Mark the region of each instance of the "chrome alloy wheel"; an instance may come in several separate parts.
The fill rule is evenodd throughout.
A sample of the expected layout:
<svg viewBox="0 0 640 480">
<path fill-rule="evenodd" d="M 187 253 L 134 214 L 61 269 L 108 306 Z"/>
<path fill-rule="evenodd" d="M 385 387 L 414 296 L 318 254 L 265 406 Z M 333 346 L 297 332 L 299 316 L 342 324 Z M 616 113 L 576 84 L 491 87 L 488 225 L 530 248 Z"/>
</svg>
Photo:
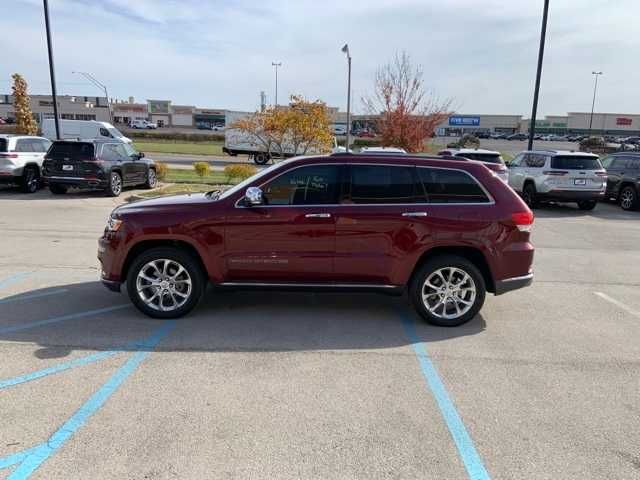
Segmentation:
<svg viewBox="0 0 640 480">
<path fill-rule="evenodd" d="M 635 200 L 635 196 L 633 191 L 629 188 L 625 188 L 622 192 L 620 196 L 620 200 L 621 206 L 623 209 L 627 210 L 631 209 Z"/>
<path fill-rule="evenodd" d="M 165 312 L 176 310 L 185 304 L 191 296 L 192 290 L 192 280 L 187 270 L 177 261 L 168 259 L 156 259 L 145 264 L 140 270 L 136 278 L 136 290 L 141 300 L 152 309 Z"/>
<path fill-rule="evenodd" d="M 448 319 L 456 319 L 467 313 L 473 307 L 476 297 L 476 286 L 474 281 L 470 275 L 463 270 L 455 267 L 444 267 L 435 271 L 428 276 L 422 287 L 422 300 L 426 309 L 433 315 L 439 318 Z"/>
<path fill-rule="evenodd" d="M 111 189 L 114 195 L 118 196 L 121 192 L 122 188 L 122 180 L 119 174 L 115 173 L 114 172 L 111 176 Z"/>
<path fill-rule="evenodd" d="M 155 188 L 157 184 L 157 178 L 155 170 L 149 168 L 148 173 L 148 186 L 151 188 Z"/>
</svg>

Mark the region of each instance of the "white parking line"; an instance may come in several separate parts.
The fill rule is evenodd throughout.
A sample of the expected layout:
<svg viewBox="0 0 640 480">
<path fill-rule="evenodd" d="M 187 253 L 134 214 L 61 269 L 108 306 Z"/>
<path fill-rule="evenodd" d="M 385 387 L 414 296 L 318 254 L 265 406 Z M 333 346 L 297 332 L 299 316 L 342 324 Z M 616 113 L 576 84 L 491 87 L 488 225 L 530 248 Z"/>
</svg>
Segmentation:
<svg viewBox="0 0 640 480">
<path fill-rule="evenodd" d="M 619 301 L 602 292 L 595 291 L 594 294 L 611 303 L 617 306 L 628 313 L 637 317 L 640 318 L 640 312 L 636 311 L 630 307 Z"/>
</svg>

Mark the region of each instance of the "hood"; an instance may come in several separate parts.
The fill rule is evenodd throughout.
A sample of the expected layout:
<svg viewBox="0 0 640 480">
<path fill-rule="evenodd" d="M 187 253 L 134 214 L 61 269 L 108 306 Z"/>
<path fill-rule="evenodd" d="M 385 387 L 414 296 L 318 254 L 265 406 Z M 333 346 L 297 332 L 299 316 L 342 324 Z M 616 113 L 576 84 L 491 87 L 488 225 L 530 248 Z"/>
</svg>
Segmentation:
<svg viewBox="0 0 640 480">
<path fill-rule="evenodd" d="M 188 194 L 151 198 L 147 200 L 136 201 L 128 204 L 124 204 L 115 209 L 114 214 L 125 213 L 142 212 L 146 210 L 160 210 L 167 207 L 177 207 L 193 205 L 208 204 L 214 203 L 214 201 L 203 193 L 196 193 L 192 194 Z"/>
</svg>

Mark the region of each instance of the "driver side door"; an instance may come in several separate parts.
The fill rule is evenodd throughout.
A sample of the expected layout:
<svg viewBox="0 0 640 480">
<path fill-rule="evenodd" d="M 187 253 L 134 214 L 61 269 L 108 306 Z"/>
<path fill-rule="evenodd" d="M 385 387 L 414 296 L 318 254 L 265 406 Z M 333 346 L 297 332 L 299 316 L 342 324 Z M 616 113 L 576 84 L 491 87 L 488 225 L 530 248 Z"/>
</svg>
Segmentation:
<svg viewBox="0 0 640 480">
<path fill-rule="evenodd" d="M 338 165 L 306 165 L 292 168 L 261 185 L 263 193 L 263 205 L 246 206 L 241 198 L 227 217 L 225 229 L 225 257 L 226 281 L 230 282 L 271 284 L 296 282 L 319 283 L 332 281 L 334 274 L 335 238 L 336 228 L 336 208 L 340 187 Z"/>
</svg>

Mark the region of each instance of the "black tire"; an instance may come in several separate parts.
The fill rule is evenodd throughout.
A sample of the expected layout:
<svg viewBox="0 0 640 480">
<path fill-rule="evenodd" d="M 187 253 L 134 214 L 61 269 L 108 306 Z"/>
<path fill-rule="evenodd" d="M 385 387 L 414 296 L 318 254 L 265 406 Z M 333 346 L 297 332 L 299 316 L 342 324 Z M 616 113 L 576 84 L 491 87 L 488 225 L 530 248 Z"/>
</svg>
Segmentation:
<svg viewBox="0 0 640 480">
<path fill-rule="evenodd" d="M 111 171 L 107 188 L 105 190 L 106 194 L 111 197 L 118 197 L 122 191 L 122 176 L 117 171 Z"/>
<path fill-rule="evenodd" d="M 38 169 L 35 167 L 29 166 L 24 168 L 23 174 L 20 187 L 22 192 L 27 193 L 34 193 L 38 190 L 40 181 L 40 177 Z"/>
<path fill-rule="evenodd" d="M 206 276 L 197 260 L 189 253 L 178 248 L 168 247 L 157 247 L 144 252 L 134 259 L 128 271 L 127 278 L 127 292 L 133 304 L 143 313 L 154 318 L 179 318 L 190 312 L 200 302 L 206 287 Z M 161 310 L 146 303 L 138 291 L 137 281 L 138 275 L 145 266 L 154 260 L 162 263 L 162 260 L 168 260 L 176 263 L 183 267 L 186 271 L 191 281 L 191 289 L 185 303 L 172 310 Z M 165 299 L 170 297 L 171 293 L 161 294 L 163 304 Z M 149 287 L 150 293 L 154 293 L 161 288 Z M 153 306 L 156 301 L 151 301 Z"/>
<path fill-rule="evenodd" d="M 461 325 L 472 319 L 479 311 L 483 305 L 486 293 L 486 287 L 484 279 L 477 267 L 466 258 L 454 255 L 442 255 L 430 259 L 422 265 L 414 275 L 410 287 L 409 293 L 412 304 L 417 311 L 428 323 L 439 326 L 450 327 Z M 432 274 L 440 270 L 451 268 L 466 273 L 471 280 L 475 291 L 475 296 L 471 299 L 471 292 L 462 295 L 468 296 L 464 299 L 472 303 L 468 310 L 464 311 L 458 316 L 454 314 L 448 318 L 443 318 L 446 311 L 451 304 L 446 300 L 439 315 L 437 311 L 439 307 L 434 308 L 435 314 L 430 311 L 425 304 L 422 293 L 426 282 Z M 434 300 L 441 304 L 444 293 L 437 293 Z M 461 276 L 456 271 L 456 277 Z M 459 295 L 456 291 L 453 295 Z M 471 286 L 469 282 L 464 283 Z"/>
<path fill-rule="evenodd" d="M 536 189 L 533 183 L 529 182 L 524 185 L 522 197 L 525 202 L 529 208 L 536 208 L 538 205 L 537 194 Z"/>
<path fill-rule="evenodd" d="M 638 208 L 638 191 L 632 186 L 628 185 L 623 187 L 618 196 L 618 200 L 622 209 L 629 211 L 634 210 Z"/>
<path fill-rule="evenodd" d="M 578 204 L 579 209 L 582 210 L 587 211 L 592 210 L 596 207 L 597 203 L 597 201 L 593 200 L 585 200 L 577 202 Z"/>
<path fill-rule="evenodd" d="M 49 183 L 49 189 L 52 194 L 59 195 L 66 194 L 66 193 L 68 189 L 66 186 L 54 183 Z"/>
<path fill-rule="evenodd" d="M 269 156 L 263 153 L 259 153 L 254 155 L 254 162 L 258 165 L 263 165 L 267 164 L 269 160 Z"/>
<path fill-rule="evenodd" d="M 145 183 L 144 186 L 146 189 L 152 189 L 157 187 L 157 176 L 156 172 L 154 168 L 149 168 L 147 174 L 147 178 Z"/>
</svg>

